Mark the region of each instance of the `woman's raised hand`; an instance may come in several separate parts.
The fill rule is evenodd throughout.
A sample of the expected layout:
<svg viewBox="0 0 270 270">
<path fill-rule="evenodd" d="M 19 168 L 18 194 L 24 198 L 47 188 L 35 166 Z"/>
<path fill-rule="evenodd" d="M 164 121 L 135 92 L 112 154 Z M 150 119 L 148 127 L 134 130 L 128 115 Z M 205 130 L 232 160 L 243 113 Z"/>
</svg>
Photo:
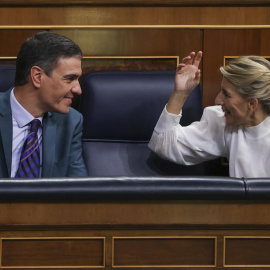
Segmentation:
<svg viewBox="0 0 270 270">
<path fill-rule="evenodd" d="M 199 51 L 196 56 L 195 52 L 191 52 L 187 57 L 183 58 L 182 63 L 179 64 L 176 71 L 175 82 L 175 86 L 174 91 L 185 93 L 187 95 L 199 84 L 200 80 L 200 70 L 198 69 L 200 62 L 202 58 L 202 51 Z"/>
</svg>

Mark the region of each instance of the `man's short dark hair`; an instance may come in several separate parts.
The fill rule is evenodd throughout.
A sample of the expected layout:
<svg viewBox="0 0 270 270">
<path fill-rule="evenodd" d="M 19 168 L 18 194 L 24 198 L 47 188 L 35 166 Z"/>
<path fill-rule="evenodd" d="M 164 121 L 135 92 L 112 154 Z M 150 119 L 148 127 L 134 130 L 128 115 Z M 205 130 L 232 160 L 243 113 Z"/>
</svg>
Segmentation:
<svg viewBox="0 0 270 270">
<path fill-rule="evenodd" d="M 18 54 L 16 64 L 15 86 L 21 86 L 27 83 L 27 79 L 33 66 L 37 66 L 43 69 L 46 75 L 50 76 L 51 72 L 57 66 L 59 58 L 66 58 L 75 57 L 82 58 L 82 52 L 79 46 L 75 43 L 69 39 L 65 37 L 52 32 L 44 31 L 45 32 L 40 32 L 27 39 L 22 45 Z"/>
</svg>

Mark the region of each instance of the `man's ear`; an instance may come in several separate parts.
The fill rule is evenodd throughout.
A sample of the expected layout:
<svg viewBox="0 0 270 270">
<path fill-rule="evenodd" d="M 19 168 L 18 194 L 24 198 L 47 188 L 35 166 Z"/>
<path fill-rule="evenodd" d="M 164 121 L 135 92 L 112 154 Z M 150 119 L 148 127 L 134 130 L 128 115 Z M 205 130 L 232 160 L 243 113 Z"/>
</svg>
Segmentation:
<svg viewBox="0 0 270 270">
<path fill-rule="evenodd" d="M 41 68 L 37 66 L 33 66 L 30 71 L 30 78 L 33 84 L 36 88 L 39 88 L 41 83 L 41 78 L 44 73 L 44 72 Z"/>
</svg>

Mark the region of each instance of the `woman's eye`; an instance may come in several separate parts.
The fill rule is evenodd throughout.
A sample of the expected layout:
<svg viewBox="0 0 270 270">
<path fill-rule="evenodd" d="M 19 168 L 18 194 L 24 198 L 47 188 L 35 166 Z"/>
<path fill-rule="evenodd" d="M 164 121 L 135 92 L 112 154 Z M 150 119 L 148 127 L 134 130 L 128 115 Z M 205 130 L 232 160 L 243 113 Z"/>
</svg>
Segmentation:
<svg viewBox="0 0 270 270">
<path fill-rule="evenodd" d="M 223 93 L 225 97 L 229 97 L 229 94 L 227 93 L 228 92 L 223 90 Z"/>
</svg>

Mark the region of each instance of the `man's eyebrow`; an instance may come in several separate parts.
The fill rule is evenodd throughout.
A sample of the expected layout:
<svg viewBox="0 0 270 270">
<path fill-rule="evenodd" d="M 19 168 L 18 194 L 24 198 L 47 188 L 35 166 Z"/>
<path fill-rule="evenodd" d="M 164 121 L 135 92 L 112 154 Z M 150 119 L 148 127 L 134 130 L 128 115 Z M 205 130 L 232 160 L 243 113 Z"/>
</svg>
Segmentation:
<svg viewBox="0 0 270 270">
<path fill-rule="evenodd" d="M 64 79 L 68 79 L 66 78 L 71 79 L 71 78 L 74 79 L 79 78 L 81 75 L 82 74 L 67 74 L 63 76 Z"/>
</svg>

